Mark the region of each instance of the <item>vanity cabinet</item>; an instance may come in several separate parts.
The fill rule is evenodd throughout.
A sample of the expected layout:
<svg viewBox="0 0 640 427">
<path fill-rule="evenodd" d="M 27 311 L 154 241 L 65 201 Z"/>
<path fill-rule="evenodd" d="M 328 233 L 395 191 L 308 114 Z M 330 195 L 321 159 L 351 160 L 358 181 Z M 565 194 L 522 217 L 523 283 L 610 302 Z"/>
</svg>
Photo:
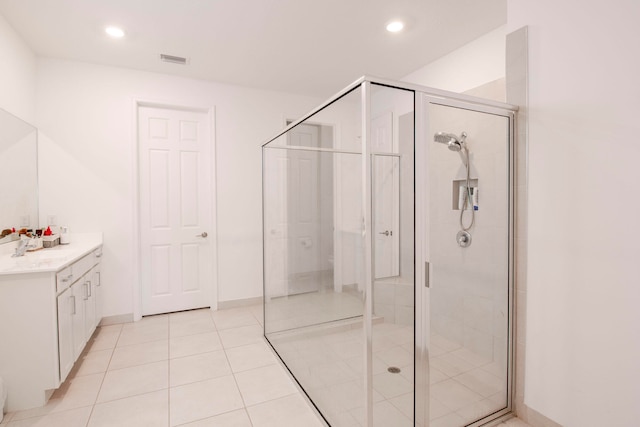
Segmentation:
<svg viewBox="0 0 640 427">
<path fill-rule="evenodd" d="M 102 253 L 102 233 L 87 233 L 72 237 L 72 243 L 67 246 L 41 250 L 19 259 L 11 258 L 10 253 L 0 254 L 0 374 L 7 392 L 6 411 L 17 411 L 45 405 L 51 395 L 67 377 L 101 319 L 100 289 L 103 285 L 100 279 L 100 265 Z"/>
<path fill-rule="evenodd" d="M 60 382 L 63 382 L 94 332 L 97 325 L 101 319 L 98 315 L 98 307 L 102 305 L 98 298 L 99 294 L 97 290 L 100 286 L 99 263 L 102 252 L 101 248 L 77 261 L 60 272 L 56 274 L 58 333 L 58 343 Z"/>
</svg>

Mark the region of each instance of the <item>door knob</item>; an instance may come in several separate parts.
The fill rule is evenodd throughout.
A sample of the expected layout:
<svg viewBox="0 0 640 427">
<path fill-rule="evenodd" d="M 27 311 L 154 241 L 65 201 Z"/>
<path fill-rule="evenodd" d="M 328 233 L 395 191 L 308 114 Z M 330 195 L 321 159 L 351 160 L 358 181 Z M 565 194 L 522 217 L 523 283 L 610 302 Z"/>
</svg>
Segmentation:
<svg viewBox="0 0 640 427">
<path fill-rule="evenodd" d="M 208 233 L 206 232 L 205 232 L 200 233 L 202 234 L 196 235 L 196 237 L 200 237 L 204 238 L 208 237 Z"/>
<path fill-rule="evenodd" d="M 383 232 L 379 232 L 379 234 L 382 234 L 386 236 L 390 236 L 391 235 L 392 237 L 392 231 L 387 230 Z"/>
</svg>

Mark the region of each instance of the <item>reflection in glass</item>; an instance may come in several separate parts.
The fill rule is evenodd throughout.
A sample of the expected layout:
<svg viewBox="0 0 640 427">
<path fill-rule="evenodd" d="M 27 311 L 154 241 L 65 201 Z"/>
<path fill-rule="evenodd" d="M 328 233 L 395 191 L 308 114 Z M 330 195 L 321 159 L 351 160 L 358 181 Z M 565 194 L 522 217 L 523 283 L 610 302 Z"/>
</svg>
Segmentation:
<svg viewBox="0 0 640 427">
<path fill-rule="evenodd" d="M 37 143 L 37 132 L 34 127 L 18 118 L 3 110 L 0 110 L 0 158 L 2 162 L 0 169 L 0 230 L 15 228 L 17 229 L 38 226 Z M 0 240 L 1 243 L 12 241 L 12 236 L 8 236 Z"/>
</svg>

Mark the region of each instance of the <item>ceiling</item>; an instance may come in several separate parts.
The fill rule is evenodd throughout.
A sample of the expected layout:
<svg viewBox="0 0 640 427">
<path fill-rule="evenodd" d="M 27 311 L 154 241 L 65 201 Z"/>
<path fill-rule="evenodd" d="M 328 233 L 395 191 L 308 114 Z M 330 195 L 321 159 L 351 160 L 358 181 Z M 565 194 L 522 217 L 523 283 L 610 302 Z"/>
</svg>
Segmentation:
<svg viewBox="0 0 640 427">
<path fill-rule="evenodd" d="M 0 0 L 0 12 L 24 39 L 37 55 L 82 61 L 176 75 L 256 88 L 327 97 L 364 74 L 393 79 L 398 79 L 492 30 L 506 23 L 506 0 L 54 0 Z M 124 39 L 114 40 L 105 36 L 104 27 L 109 24 L 121 26 L 128 33 Z M 158 60 L 161 53 L 189 58 L 188 66 L 165 63 Z M 404 32 L 392 34 L 385 30 L 386 22 L 399 18 L 406 22 Z"/>
</svg>

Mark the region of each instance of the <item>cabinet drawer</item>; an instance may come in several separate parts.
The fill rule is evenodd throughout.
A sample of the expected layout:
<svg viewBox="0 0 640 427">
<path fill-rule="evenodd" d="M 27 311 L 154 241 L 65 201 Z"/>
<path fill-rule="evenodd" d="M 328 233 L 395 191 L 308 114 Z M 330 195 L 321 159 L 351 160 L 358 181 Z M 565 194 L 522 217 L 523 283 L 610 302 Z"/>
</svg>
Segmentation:
<svg viewBox="0 0 640 427">
<path fill-rule="evenodd" d="M 60 271 L 56 275 L 56 290 L 58 294 L 63 291 L 71 285 L 76 279 L 81 276 L 78 276 L 74 278 L 73 269 L 72 270 L 73 264 Z"/>
<path fill-rule="evenodd" d="M 93 254 L 89 254 L 72 264 L 73 272 L 76 279 L 79 278 L 88 272 L 95 264 L 94 258 Z"/>
</svg>

